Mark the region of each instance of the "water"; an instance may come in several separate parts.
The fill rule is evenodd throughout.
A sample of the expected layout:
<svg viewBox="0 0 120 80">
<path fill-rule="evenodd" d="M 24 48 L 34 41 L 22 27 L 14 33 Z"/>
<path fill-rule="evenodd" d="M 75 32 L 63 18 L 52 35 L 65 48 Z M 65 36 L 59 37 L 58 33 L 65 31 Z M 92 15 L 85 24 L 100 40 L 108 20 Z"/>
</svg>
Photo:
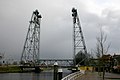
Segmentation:
<svg viewBox="0 0 120 80">
<path fill-rule="evenodd" d="M 50 71 L 44 71 L 40 73 L 32 73 L 34 72 L 30 73 L 1 73 L 0 76 L 0 80 L 53 80 L 53 70 L 48 70 Z M 65 76 L 71 73 L 71 72 L 66 69 L 63 69 L 63 76 Z"/>
</svg>

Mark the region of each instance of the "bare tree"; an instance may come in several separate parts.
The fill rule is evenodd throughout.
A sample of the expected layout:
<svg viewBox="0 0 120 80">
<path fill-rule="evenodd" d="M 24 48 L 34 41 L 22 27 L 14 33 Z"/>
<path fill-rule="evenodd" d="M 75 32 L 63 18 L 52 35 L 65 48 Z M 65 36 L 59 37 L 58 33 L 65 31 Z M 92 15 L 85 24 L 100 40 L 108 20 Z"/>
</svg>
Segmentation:
<svg viewBox="0 0 120 80">
<path fill-rule="evenodd" d="M 4 58 L 5 51 L 4 53 L 2 53 L 0 52 L 0 60 Z"/>
<path fill-rule="evenodd" d="M 96 55 L 98 58 L 99 59 L 108 52 L 110 45 L 109 43 L 107 46 L 106 42 L 107 38 L 107 34 L 106 36 L 102 30 L 101 28 L 100 31 L 100 36 L 99 36 L 95 39 L 97 40 L 96 49 L 95 51 Z M 104 59 L 101 63 L 100 59 L 98 62 L 100 66 L 101 64 L 103 67 L 103 80 L 104 80 L 104 76 L 105 72 L 104 67 L 105 63 L 104 65 Z M 99 69 L 100 71 L 100 68 Z"/>
<path fill-rule="evenodd" d="M 106 55 L 109 49 L 110 45 L 111 44 L 106 45 L 107 35 L 106 36 L 102 30 L 101 28 L 100 30 L 100 36 L 96 38 L 97 40 L 96 48 L 97 50 L 97 55 L 100 55 L 97 57 L 100 57 L 104 55 L 105 53 Z"/>
</svg>

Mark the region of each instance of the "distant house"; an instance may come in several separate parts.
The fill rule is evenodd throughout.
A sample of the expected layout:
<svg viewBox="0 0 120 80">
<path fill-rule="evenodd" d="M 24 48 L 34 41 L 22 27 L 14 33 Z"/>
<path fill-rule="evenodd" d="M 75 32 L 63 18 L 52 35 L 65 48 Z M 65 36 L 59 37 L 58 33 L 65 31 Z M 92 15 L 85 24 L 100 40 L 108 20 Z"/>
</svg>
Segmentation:
<svg viewBox="0 0 120 80">
<path fill-rule="evenodd" d="M 109 53 L 108 55 L 103 55 L 102 58 L 106 64 L 106 65 L 109 64 L 110 66 L 108 67 L 120 67 L 120 55 L 116 55 L 115 53 L 112 57 Z"/>
<path fill-rule="evenodd" d="M 106 62 L 110 62 L 110 60 L 112 57 L 109 53 L 108 55 L 104 55 L 100 58 Z"/>
<path fill-rule="evenodd" d="M 120 55 L 118 55 L 114 54 L 112 57 L 114 62 L 113 67 L 113 72 L 115 72 L 120 73 Z"/>
<path fill-rule="evenodd" d="M 115 59 L 116 65 L 120 65 L 120 55 L 118 55 L 114 54 L 113 57 L 114 61 Z"/>
<path fill-rule="evenodd" d="M 111 72 L 111 71 L 120 73 L 120 55 L 117 55 L 115 54 L 112 56 L 113 55 L 107 54 L 107 55 L 103 55 L 101 58 L 98 58 L 98 59 L 91 59 L 95 61 L 96 60 L 98 62 L 98 64 L 96 68 L 97 69 L 99 65 L 101 66 L 104 66 L 106 71 Z M 99 60 L 100 62 L 98 62 Z M 102 62 L 100 63 L 100 62 Z M 101 64 L 101 65 L 100 65 Z M 97 70 L 96 71 L 97 71 Z"/>
</svg>

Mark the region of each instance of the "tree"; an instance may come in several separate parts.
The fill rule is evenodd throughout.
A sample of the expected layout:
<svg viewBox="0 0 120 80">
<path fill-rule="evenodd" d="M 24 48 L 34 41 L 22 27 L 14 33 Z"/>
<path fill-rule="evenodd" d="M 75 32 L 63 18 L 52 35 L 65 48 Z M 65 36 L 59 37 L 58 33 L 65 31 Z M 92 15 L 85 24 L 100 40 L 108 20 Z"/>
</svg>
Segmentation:
<svg viewBox="0 0 120 80">
<path fill-rule="evenodd" d="M 100 36 L 97 37 L 96 40 L 97 38 L 96 51 L 95 51 L 97 58 L 98 56 L 98 64 L 103 66 L 103 80 L 104 80 L 104 76 L 105 72 L 104 68 L 105 64 L 104 65 L 104 60 L 100 61 L 102 60 L 99 60 L 103 55 L 107 53 L 110 46 L 110 44 L 106 45 L 107 35 L 106 36 L 102 30 L 101 28 L 100 32 Z M 99 69 L 100 71 L 100 68 Z"/>
<path fill-rule="evenodd" d="M 24 61 L 20 61 L 19 64 L 25 64 L 25 62 Z"/>
<path fill-rule="evenodd" d="M 6 53 L 0 53 L 0 60 L 4 58 L 4 54 Z"/>
<path fill-rule="evenodd" d="M 99 58 L 103 56 L 103 55 L 107 53 L 110 46 L 110 44 L 106 45 L 107 35 L 106 36 L 102 30 L 100 30 L 100 36 L 97 37 L 96 40 L 97 38 L 96 51 L 96 56 Z"/>
<path fill-rule="evenodd" d="M 11 64 L 16 65 L 18 64 L 17 61 L 15 61 Z"/>
</svg>

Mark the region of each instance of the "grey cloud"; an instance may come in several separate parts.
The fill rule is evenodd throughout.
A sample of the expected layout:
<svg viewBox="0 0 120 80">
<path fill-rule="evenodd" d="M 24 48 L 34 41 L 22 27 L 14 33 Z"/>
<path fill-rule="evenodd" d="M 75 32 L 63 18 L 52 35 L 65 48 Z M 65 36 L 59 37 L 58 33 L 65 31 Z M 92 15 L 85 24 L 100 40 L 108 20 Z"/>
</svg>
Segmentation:
<svg viewBox="0 0 120 80">
<path fill-rule="evenodd" d="M 80 20 L 85 38 L 86 44 L 89 51 L 90 51 L 90 49 L 95 47 L 96 36 L 98 35 L 98 32 L 101 26 L 100 25 L 109 27 L 108 28 L 110 33 L 109 34 L 107 33 L 109 40 L 107 40 L 112 42 L 112 46 L 110 48 L 111 52 L 112 52 L 116 51 L 119 46 L 119 38 L 120 30 L 119 25 L 120 19 L 119 10 L 113 11 L 115 10 L 104 10 L 102 15 L 100 16 L 97 15 L 89 12 L 86 7 L 87 3 L 85 5 L 85 2 L 81 0 L 80 1 L 76 0 L 50 0 L 43 0 L 37 1 L 31 0 L 1 0 L 0 3 L 0 50 L 2 50 L 6 52 L 6 56 L 11 56 L 16 59 L 20 59 L 21 54 L 26 36 L 29 23 L 33 10 L 38 9 L 42 16 L 43 17 L 41 23 L 41 33 L 40 58 L 72 58 L 73 54 L 72 39 L 73 26 L 72 22 L 71 9 L 73 7 L 77 7 L 80 19 Z"/>
</svg>

